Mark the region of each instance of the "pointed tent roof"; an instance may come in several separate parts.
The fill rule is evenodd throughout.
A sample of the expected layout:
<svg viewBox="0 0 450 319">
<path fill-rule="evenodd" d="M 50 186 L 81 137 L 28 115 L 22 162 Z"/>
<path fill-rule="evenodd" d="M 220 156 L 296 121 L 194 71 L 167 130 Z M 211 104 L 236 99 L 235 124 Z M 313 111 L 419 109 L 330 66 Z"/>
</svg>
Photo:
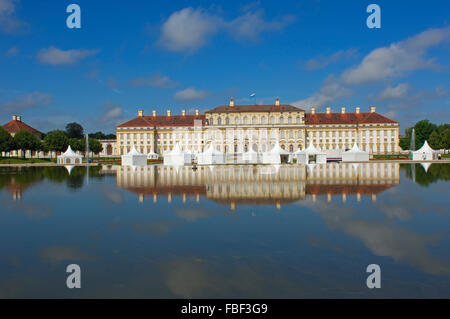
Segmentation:
<svg viewBox="0 0 450 319">
<path fill-rule="evenodd" d="M 177 142 L 176 144 L 172 150 L 164 154 L 167 155 L 176 155 L 185 154 L 185 153 L 181 148 Z"/>
<path fill-rule="evenodd" d="M 202 153 L 205 154 L 209 154 L 218 155 L 222 155 L 223 153 L 221 151 L 217 150 L 215 146 L 214 146 L 212 142 L 209 147 Z"/>
<path fill-rule="evenodd" d="M 290 153 L 286 151 L 281 148 L 278 141 L 277 141 L 273 148 L 268 152 L 274 154 L 278 154 L 285 155 L 290 154 Z"/>
<path fill-rule="evenodd" d="M 67 150 L 65 150 L 67 151 L 60 156 L 65 157 L 71 157 L 82 158 L 82 156 L 75 153 L 72 149 L 70 145 L 69 145 Z"/>
<path fill-rule="evenodd" d="M 356 143 L 355 143 L 353 147 L 348 151 L 344 153 L 365 153 L 367 152 L 363 151 L 360 149 L 359 148 Z"/>
<path fill-rule="evenodd" d="M 140 156 L 138 155 L 142 156 L 143 154 L 138 151 L 134 145 L 133 146 L 131 150 L 127 155 L 131 156 L 135 155 L 133 156 Z"/>
<path fill-rule="evenodd" d="M 427 141 L 425 141 L 422 147 L 418 150 L 415 152 L 426 153 L 433 153 L 435 152 L 429 145 Z"/>
<path fill-rule="evenodd" d="M 146 155 L 149 156 L 158 156 L 160 155 L 152 151 L 151 151 Z"/>
<path fill-rule="evenodd" d="M 311 141 L 307 149 L 301 150 L 299 150 L 293 154 L 314 154 L 312 155 L 321 154 L 325 154 L 325 153 L 316 148 L 312 143 Z"/>
</svg>

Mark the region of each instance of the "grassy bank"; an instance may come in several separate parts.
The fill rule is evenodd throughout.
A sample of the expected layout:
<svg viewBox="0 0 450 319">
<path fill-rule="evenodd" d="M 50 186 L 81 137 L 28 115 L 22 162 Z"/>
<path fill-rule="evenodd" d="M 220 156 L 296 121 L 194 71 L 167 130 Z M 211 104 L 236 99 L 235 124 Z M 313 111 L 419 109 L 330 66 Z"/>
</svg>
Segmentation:
<svg viewBox="0 0 450 319">
<path fill-rule="evenodd" d="M 56 162 L 56 160 L 44 159 L 28 159 L 8 158 L 0 158 L 0 164 L 42 164 Z"/>
</svg>

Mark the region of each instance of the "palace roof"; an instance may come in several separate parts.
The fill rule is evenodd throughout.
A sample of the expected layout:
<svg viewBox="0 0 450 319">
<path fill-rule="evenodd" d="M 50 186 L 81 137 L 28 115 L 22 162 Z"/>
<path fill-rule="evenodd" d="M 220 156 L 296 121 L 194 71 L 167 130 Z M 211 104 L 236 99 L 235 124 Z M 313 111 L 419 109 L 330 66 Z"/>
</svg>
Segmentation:
<svg viewBox="0 0 450 319">
<path fill-rule="evenodd" d="M 8 124 L 3 125 L 3 128 L 11 134 L 14 134 L 21 130 L 25 130 L 34 134 L 41 135 L 43 133 L 35 129 L 23 122 L 18 120 L 14 120 L 14 119 L 7 123 Z"/>
<path fill-rule="evenodd" d="M 395 124 L 399 123 L 390 119 L 375 112 L 370 112 L 364 113 L 316 113 L 315 114 L 309 113 L 305 113 L 305 121 L 306 125 L 312 125 L 335 124 L 376 124 L 380 123 L 387 124 L 385 123 Z"/>
<path fill-rule="evenodd" d="M 122 127 L 173 127 L 180 126 L 178 127 L 190 126 L 194 126 L 196 120 L 201 120 L 203 126 L 205 121 L 205 115 L 172 115 L 170 116 L 139 116 L 118 126 L 119 128 Z"/>
<path fill-rule="evenodd" d="M 291 105 L 281 104 L 283 105 L 237 105 L 233 106 L 225 105 L 220 106 L 206 112 L 207 113 L 224 113 L 247 112 L 273 112 L 296 111 L 304 111 Z"/>
</svg>

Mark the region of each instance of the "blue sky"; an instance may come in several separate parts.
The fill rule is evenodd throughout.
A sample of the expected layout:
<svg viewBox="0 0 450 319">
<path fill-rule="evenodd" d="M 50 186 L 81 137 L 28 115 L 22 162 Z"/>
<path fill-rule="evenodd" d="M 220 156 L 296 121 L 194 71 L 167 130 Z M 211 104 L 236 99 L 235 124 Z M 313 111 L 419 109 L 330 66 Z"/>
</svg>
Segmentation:
<svg viewBox="0 0 450 319">
<path fill-rule="evenodd" d="M 283 103 L 293 104 L 307 110 L 313 105 L 321 111 L 328 105 L 337 113 L 343 105 L 352 111 L 357 106 L 367 111 L 370 105 L 377 105 L 377 111 L 399 121 L 403 128 L 425 117 L 436 123 L 449 122 L 450 3 L 445 0 L 413 1 L 318 1 L 142 1 L 138 0 L 120 1 L 82 0 L 62 1 L 0 0 L 0 121 L 5 124 L 15 114 L 23 116 L 24 121 L 45 132 L 63 127 L 70 121 L 80 122 L 89 131 L 114 132 L 116 124 L 135 116 L 140 107 L 149 115 L 154 108 L 160 115 L 170 108 L 173 115 L 186 109 L 192 112 L 196 107 L 203 111 L 227 103 L 232 95 L 239 104 L 251 104 L 250 94 L 256 92 L 256 103 L 273 103 L 277 95 Z M 69 29 L 66 25 L 66 8 L 71 2 L 81 6 L 82 29 Z M 366 6 L 376 2 L 381 8 L 381 29 L 369 29 L 366 25 Z"/>
</svg>

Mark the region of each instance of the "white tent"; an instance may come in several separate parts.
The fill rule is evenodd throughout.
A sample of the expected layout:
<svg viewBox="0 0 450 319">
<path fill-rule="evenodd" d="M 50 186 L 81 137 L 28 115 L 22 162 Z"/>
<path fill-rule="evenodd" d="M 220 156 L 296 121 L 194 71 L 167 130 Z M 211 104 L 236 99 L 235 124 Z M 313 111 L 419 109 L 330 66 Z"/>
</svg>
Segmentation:
<svg viewBox="0 0 450 319">
<path fill-rule="evenodd" d="M 192 164 L 192 158 L 191 154 L 184 152 L 180 147 L 178 143 L 177 143 L 171 151 L 164 153 L 164 165 L 181 166 L 188 165 Z"/>
<path fill-rule="evenodd" d="M 75 153 L 71 148 L 70 144 L 68 147 L 68 148 L 65 153 L 57 157 L 57 160 L 58 164 L 81 164 L 82 162 L 83 156 L 80 155 Z"/>
<path fill-rule="evenodd" d="M 224 164 L 226 163 L 226 154 L 219 151 L 214 147 L 213 143 L 211 143 L 208 149 L 207 148 L 204 152 L 197 155 L 197 162 L 199 165 Z"/>
<path fill-rule="evenodd" d="M 159 159 L 160 155 L 152 151 L 150 151 L 147 155 L 147 159 L 151 160 L 155 160 Z"/>
<path fill-rule="evenodd" d="M 250 164 L 257 164 L 259 161 L 259 153 L 255 152 L 252 148 L 253 147 L 249 147 L 249 150 L 246 152 L 242 154 L 242 159 L 243 163 Z"/>
<path fill-rule="evenodd" d="M 352 149 L 342 154 L 342 161 L 345 162 L 368 162 L 369 160 L 369 153 L 361 150 L 358 147 L 356 143 L 355 143 Z"/>
<path fill-rule="evenodd" d="M 128 154 L 124 155 L 122 155 L 122 166 L 146 166 L 147 164 L 147 155 L 141 153 L 136 149 L 134 145 L 133 145 L 132 149 Z"/>
<path fill-rule="evenodd" d="M 424 144 L 419 150 L 412 152 L 412 159 L 416 161 L 425 161 L 432 160 L 436 158 L 436 153 L 428 144 L 426 140 Z"/>
<path fill-rule="evenodd" d="M 310 143 L 310 145 L 304 150 L 298 150 L 298 151 L 294 153 L 294 155 L 297 159 L 297 163 L 306 164 L 310 164 L 308 163 L 313 162 L 316 164 L 323 164 L 327 163 L 327 157 L 326 153 L 323 152 L 314 147 L 312 143 Z"/>
<path fill-rule="evenodd" d="M 281 164 L 282 161 L 281 157 L 287 157 L 287 161 L 289 161 L 289 157 L 290 153 L 286 151 L 281 148 L 278 142 L 277 142 L 271 150 L 262 154 L 262 163 L 265 164 Z"/>
</svg>

